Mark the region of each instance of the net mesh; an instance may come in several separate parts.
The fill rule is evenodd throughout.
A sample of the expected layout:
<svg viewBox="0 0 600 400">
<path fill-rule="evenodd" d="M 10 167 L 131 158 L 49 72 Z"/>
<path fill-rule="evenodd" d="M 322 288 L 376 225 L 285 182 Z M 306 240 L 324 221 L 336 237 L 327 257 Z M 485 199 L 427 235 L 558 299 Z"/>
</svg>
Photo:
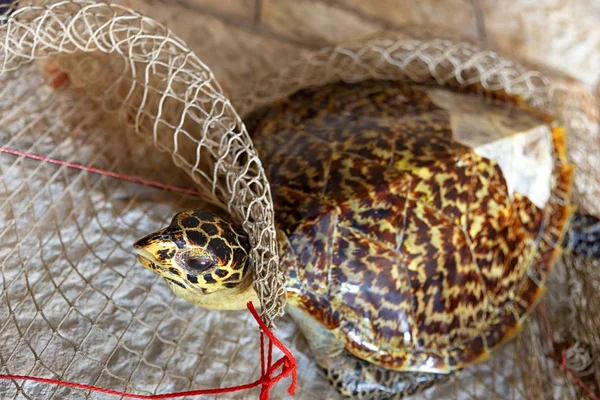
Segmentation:
<svg viewBox="0 0 600 400">
<path fill-rule="evenodd" d="M 228 100 L 208 67 L 165 27 L 128 9 L 89 1 L 55 1 L 16 9 L 0 25 L 0 138 L 3 147 L 194 189 L 205 194 L 201 197 L 151 187 L 9 154 L 0 154 L 0 266 L 0 372 L 50 377 L 142 393 L 151 393 L 235 385 L 250 382 L 260 374 L 257 358 L 258 339 L 250 317 L 246 312 L 214 313 L 177 300 L 156 275 L 139 267 L 130 249 L 134 240 L 164 225 L 177 210 L 202 207 L 225 213 L 242 223 L 251 236 L 256 273 L 255 287 L 260 295 L 264 319 L 271 323 L 281 312 L 284 302 L 276 249 L 271 198 L 262 167 L 239 116 L 301 88 L 338 79 L 357 80 L 374 77 L 458 86 L 476 85 L 522 95 L 534 105 L 558 115 L 570 129 L 569 155 L 578 166 L 574 201 L 586 211 L 599 213 L 597 169 L 600 145 L 596 104 L 588 92 L 574 91 L 569 82 L 557 81 L 469 44 L 387 33 L 359 43 L 344 44 L 308 54 L 296 63 L 232 91 Z M 544 304 L 552 333 L 550 339 L 542 317 L 535 314 L 520 336 L 484 363 L 469 368 L 448 384 L 427 390 L 424 398 L 582 398 L 583 392 L 553 359 L 551 340 L 564 346 L 568 367 L 596 392 L 600 381 L 600 314 L 597 307 L 600 282 L 597 263 L 565 258 L 555 269 Z M 277 333 L 298 357 L 298 398 L 336 398 L 337 394 L 314 365 L 306 343 L 286 317 L 277 320 Z M 32 383 L 0 382 L 2 398 L 103 398 L 99 394 Z M 273 398 L 284 398 L 286 383 L 274 387 Z M 225 395 L 229 398 L 256 398 L 256 392 Z"/>
</svg>

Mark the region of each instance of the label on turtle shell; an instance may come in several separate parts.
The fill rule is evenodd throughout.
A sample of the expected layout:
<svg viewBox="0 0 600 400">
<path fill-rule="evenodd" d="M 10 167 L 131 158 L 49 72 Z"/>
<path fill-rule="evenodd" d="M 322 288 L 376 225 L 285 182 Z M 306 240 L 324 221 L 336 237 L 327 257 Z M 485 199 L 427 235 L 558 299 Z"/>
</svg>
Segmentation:
<svg viewBox="0 0 600 400">
<path fill-rule="evenodd" d="M 497 162 L 502 171 L 507 184 L 511 199 L 516 191 L 525 196 L 539 208 L 543 208 L 550 196 L 553 165 L 551 134 L 550 126 L 538 117 L 516 106 L 499 101 L 493 101 L 467 94 L 458 93 L 443 89 L 427 89 L 428 93 L 436 105 L 448 111 L 450 115 L 454 140 L 473 148 L 478 155 Z"/>
</svg>

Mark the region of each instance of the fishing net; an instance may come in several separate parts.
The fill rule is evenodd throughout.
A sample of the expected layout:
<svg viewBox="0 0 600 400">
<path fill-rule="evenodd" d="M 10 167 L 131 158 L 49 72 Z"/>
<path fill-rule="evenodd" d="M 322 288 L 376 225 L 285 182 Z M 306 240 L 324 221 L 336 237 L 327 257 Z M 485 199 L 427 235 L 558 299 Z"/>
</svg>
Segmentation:
<svg viewBox="0 0 600 400">
<path fill-rule="evenodd" d="M 138 266 L 130 246 L 136 239 L 166 224 L 175 212 L 188 208 L 209 208 L 242 223 L 251 238 L 256 288 L 265 322 L 277 321 L 277 334 L 297 356 L 299 381 L 296 396 L 303 399 L 338 398 L 314 363 L 305 342 L 287 317 L 280 318 L 285 301 L 275 242 L 272 201 L 263 169 L 242 122 L 244 114 L 300 88 L 338 79 L 357 80 L 374 77 L 463 87 L 471 84 L 522 95 L 535 106 L 558 115 L 570 130 L 569 154 L 579 167 L 574 201 L 586 211 L 598 213 L 600 188 L 596 172 L 600 151 L 596 104 L 586 91 L 574 91 L 569 82 L 552 80 L 488 51 L 455 41 L 385 34 L 372 39 L 313 52 L 285 68 L 234 89 L 226 96 L 208 67 L 165 27 L 126 8 L 88 1 L 55 1 L 11 10 L 0 23 L 0 221 L 0 373 L 40 376 L 147 394 L 238 385 L 253 381 L 261 373 L 256 353 L 260 342 L 247 312 L 216 312 L 204 310 L 175 298 L 158 276 Z M 520 336 L 483 364 L 471 367 L 449 383 L 426 391 L 424 398 L 583 398 L 585 389 L 597 392 L 600 379 L 600 314 L 598 310 L 600 282 L 599 265 L 569 258 L 558 265 L 543 305 L 546 313 L 534 315 Z M 0 394 L 7 399 L 106 398 L 93 392 L 20 381 L 0 381 Z M 221 398 L 256 398 L 256 391 L 227 394 Z M 275 386 L 271 398 L 285 398 L 286 382 Z"/>
</svg>

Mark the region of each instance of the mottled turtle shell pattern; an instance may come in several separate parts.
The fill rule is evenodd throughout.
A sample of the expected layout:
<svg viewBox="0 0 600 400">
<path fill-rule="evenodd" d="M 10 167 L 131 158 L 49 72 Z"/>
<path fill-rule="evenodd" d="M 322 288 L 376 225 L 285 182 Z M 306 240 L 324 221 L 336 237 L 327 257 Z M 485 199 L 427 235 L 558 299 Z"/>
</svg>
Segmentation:
<svg viewBox="0 0 600 400">
<path fill-rule="evenodd" d="M 542 208 L 518 192 L 510 194 L 499 164 L 476 153 L 473 148 L 453 139 L 452 113 L 435 104 L 424 86 L 407 86 L 391 81 L 366 81 L 359 83 L 334 83 L 301 91 L 245 119 L 271 183 L 280 239 L 281 265 L 286 271 L 289 301 L 321 322 L 357 357 L 395 371 L 449 372 L 486 358 L 491 351 L 513 336 L 542 295 L 546 279 L 560 251 L 560 243 L 572 210 L 568 201 L 573 167 L 566 162 L 563 130 L 551 118 L 536 112 L 516 100 L 489 94 L 479 101 L 505 113 L 502 124 L 518 124 L 521 115 L 547 126 L 552 149 L 551 194 Z"/>
</svg>

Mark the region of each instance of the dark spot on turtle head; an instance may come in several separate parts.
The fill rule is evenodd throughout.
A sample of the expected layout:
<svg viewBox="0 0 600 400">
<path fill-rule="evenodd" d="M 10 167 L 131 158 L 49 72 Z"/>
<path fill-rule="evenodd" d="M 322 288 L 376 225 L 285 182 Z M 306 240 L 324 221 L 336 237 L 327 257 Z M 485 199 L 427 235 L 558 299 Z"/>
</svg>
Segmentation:
<svg viewBox="0 0 600 400">
<path fill-rule="evenodd" d="M 203 231 L 207 233 L 208 235 L 213 236 L 217 234 L 218 233 L 218 229 L 214 224 L 208 223 L 204 223 L 201 227 Z"/>
<path fill-rule="evenodd" d="M 171 283 L 172 283 L 180 287 L 185 289 L 185 286 L 181 283 L 177 281 L 170 278 L 164 278 L 167 280 Z"/>
<path fill-rule="evenodd" d="M 170 270 L 169 271 L 174 274 L 178 276 L 180 276 L 181 275 L 179 270 L 173 267 L 172 267 L 168 269 Z"/>
<path fill-rule="evenodd" d="M 223 239 L 218 238 L 211 239 L 208 247 L 216 257 L 220 260 L 222 264 L 226 265 L 230 262 L 232 254 L 232 249 L 227 245 Z"/>
<path fill-rule="evenodd" d="M 158 251 L 158 258 L 160 262 L 165 261 L 170 259 L 175 255 L 176 251 L 171 249 L 164 249 Z"/>
<path fill-rule="evenodd" d="M 224 280 L 226 282 L 232 282 L 239 281 L 240 279 L 240 274 L 238 273 L 234 273 Z"/>
<path fill-rule="evenodd" d="M 237 247 L 233 249 L 233 253 L 234 269 L 236 269 L 240 268 L 246 264 L 248 263 L 247 257 L 247 253 L 241 248 Z"/>
<path fill-rule="evenodd" d="M 203 277 L 206 283 L 211 284 L 216 283 L 216 281 L 212 276 L 212 274 L 204 274 Z"/>
<path fill-rule="evenodd" d="M 195 228 L 199 225 L 200 221 L 196 218 L 192 216 L 187 216 L 189 217 L 184 218 L 181 224 L 185 228 Z"/>
<path fill-rule="evenodd" d="M 186 243 L 181 232 L 178 232 L 178 233 L 171 236 L 171 240 L 175 243 L 178 248 L 181 249 L 185 247 L 186 245 Z"/>
<path fill-rule="evenodd" d="M 221 237 L 225 239 L 230 246 L 237 246 L 238 244 L 237 235 L 232 231 L 227 229 L 222 233 Z"/>
<path fill-rule="evenodd" d="M 191 274 L 187 274 L 187 280 L 190 282 L 195 284 L 198 283 L 198 280 L 196 275 Z"/>
<path fill-rule="evenodd" d="M 204 211 L 194 211 L 192 215 L 202 221 L 208 221 L 212 222 L 218 220 L 218 217 L 214 214 L 210 212 Z"/>
<path fill-rule="evenodd" d="M 189 230 L 191 231 L 186 231 L 187 235 L 188 238 L 191 244 L 199 247 L 203 247 L 207 244 L 207 240 L 206 236 L 202 233 L 198 231 L 194 230 Z"/>
<path fill-rule="evenodd" d="M 170 224 L 164 229 L 162 233 L 165 235 L 171 235 L 174 233 L 178 232 L 182 229 L 179 225 L 179 214 L 178 214 L 174 216 L 170 222 Z"/>
<path fill-rule="evenodd" d="M 222 278 L 228 275 L 228 271 L 220 269 L 217 269 L 215 272 L 215 274 L 221 278 Z"/>
<path fill-rule="evenodd" d="M 231 283 L 225 283 L 225 285 L 224 286 L 228 288 L 233 288 L 237 287 L 238 283 L 238 282 L 233 283 L 229 282 Z"/>
</svg>

